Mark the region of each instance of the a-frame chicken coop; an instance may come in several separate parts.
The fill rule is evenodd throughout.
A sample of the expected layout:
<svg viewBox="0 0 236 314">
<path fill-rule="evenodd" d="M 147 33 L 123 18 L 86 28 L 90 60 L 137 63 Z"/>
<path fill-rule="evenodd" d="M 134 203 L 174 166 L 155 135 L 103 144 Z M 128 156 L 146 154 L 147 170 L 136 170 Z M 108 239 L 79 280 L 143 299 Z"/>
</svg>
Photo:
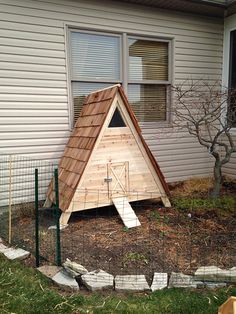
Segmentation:
<svg viewBox="0 0 236 314">
<path fill-rule="evenodd" d="M 59 164 L 59 190 L 60 208 L 63 212 L 60 219 L 61 225 L 66 225 L 72 212 L 110 205 L 114 204 L 127 228 L 141 225 L 129 202 L 160 197 L 166 207 L 171 206 L 168 198 L 169 190 L 159 167 L 156 161 L 141 134 L 137 121 L 121 86 L 116 85 L 109 88 L 94 92 L 87 96 L 83 105 L 81 113 L 76 123 Z M 51 182 L 47 195 L 47 203 L 54 202 L 54 194 Z"/>
</svg>

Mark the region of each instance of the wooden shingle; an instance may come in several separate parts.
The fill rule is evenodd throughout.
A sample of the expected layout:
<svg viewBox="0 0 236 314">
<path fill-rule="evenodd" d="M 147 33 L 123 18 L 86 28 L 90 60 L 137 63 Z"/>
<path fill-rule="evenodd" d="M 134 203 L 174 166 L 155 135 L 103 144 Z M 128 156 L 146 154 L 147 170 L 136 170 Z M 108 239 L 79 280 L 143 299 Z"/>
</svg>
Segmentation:
<svg viewBox="0 0 236 314">
<path fill-rule="evenodd" d="M 60 188 L 59 192 L 60 206 L 61 210 L 65 211 L 68 207 L 72 198 L 76 188 L 82 175 L 102 127 L 106 117 L 117 91 L 117 86 L 116 86 L 106 90 L 90 94 L 85 100 L 80 116 L 76 122 L 74 129 L 64 151 L 62 158 L 59 164 L 59 176 Z M 48 191 L 47 195 L 51 201 L 55 201 L 52 186 Z"/>
</svg>

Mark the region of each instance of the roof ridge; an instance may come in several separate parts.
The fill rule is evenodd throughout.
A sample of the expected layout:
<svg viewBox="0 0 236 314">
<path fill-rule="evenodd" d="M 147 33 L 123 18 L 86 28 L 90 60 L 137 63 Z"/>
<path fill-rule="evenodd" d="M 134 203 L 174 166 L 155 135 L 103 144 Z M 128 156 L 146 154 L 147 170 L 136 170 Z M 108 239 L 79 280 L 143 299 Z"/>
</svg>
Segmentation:
<svg viewBox="0 0 236 314">
<path fill-rule="evenodd" d="M 121 87 L 121 84 L 120 83 L 116 83 L 118 84 L 111 85 L 102 89 L 97 90 L 90 93 L 89 95 L 100 92 L 106 90 L 111 89 L 115 87 Z"/>
</svg>

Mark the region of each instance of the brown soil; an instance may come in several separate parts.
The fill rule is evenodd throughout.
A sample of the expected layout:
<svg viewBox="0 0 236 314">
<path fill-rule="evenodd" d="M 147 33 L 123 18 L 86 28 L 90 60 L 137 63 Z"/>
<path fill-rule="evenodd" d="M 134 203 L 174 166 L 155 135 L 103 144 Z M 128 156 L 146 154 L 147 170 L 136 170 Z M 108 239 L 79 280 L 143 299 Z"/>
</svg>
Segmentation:
<svg viewBox="0 0 236 314">
<path fill-rule="evenodd" d="M 63 261 L 67 258 L 82 264 L 89 270 L 102 269 L 113 274 L 145 274 L 150 282 L 154 271 L 164 272 L 179 271 L 192 274 L 198 266 L 211 265 L 228 268 L 236 266 L 236 216 L 221 218 L 216 216 L 215 211 L 209 211 L 203 214 L 197 214 L 181 213 L 173 209 L 160 208 L 160 204 L 144 201 L 132 205 L 141 223 L 141 227 L 126 229 L 117 213 L 113 207 L 106 207 L 73 214 L 68 227 L 61 232 L 61 248 Z M 50 212 L 44 212 L 40 219 L 40 253 L 42 257 L 41 261 L 43 264 L 45 258 L 51 262 L 55 262 L 55 230 L 47 230 L 50 225 L 55 224 L 55 220 Z M 34 252 L 34 221 L 30 218 L 19 219 L 13 230 L 15 237 L 15 241 L 23 247 L 29 248 Z M 28 263 L 34 263 L 33 257 Z"/>
<path fill-rule="evenodd" d="M 174 208 L 164 209 L 159 202 L 142 201 L 131 204 L 141 223 L 141 226 L 130 229 L 125 228 L 119 216 L 114 207 L 105 207 L 73 214 L 67 228 L 61 231 L 61 245 L 62 261 L 68 258 L 85 266 L 89 271 L 100 268 L 114 275 L 121 274 L 145 274 L 150 283 L 154 271 L 163 272 L 180 271 L 191 274 L 200 266 L 213 265 L 224 268 L 236 266 L 236 213 L 234 209 L 226 216 L 219 216 L 219 212 L 215 209 L 205 211 L 199 210 L 191 213 L 178 211 Z M 55 263 L 56 257 L 56 231 L 47 227 L 55 225 L 56 217 L 52 210 L 42 210 L 40 214 L 39 221 L 40 247 L 41 263 Z M 29 249 L 31 253 L 35 251 L 35 219 L 31 217 L 22 218 L 22 211 L 17 214 L 13 220 L 13 242 L 23 248 Z M 171 189 L 173 195 L 178 195 L 183 191 L 196 196 L 195 191 L 200 191 L 199 182 L 180 184 Z M 8 214 L 1 216 L 0 224 L 1 236 L 7 238 Z M 235 196 L 236 183 L 229 183 L 223 189 L 222 194 Z M 33 256 L 26 261 L 27 265 L 34 266 L 35 260 Z M 206 187 L 206 192 L 208 187 L 203 180 Z"/>
</svg>

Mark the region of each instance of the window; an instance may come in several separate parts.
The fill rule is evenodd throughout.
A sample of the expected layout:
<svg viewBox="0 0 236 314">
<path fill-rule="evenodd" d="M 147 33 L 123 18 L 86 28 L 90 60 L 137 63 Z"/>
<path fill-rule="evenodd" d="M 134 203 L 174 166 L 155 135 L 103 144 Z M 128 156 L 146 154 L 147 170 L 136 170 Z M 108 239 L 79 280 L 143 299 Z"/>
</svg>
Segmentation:
<svg viewBox="0 0 236 314">
<path fill-rule="evenodd" d="M 128 96 L 130 101 L 133 106 L 134 111 L 139 121 L 162 121 L 166 120 L 166 105 L 167 101 L 166 97 L 167 93 L 167 88 L 169 83 L 168 76 L 168 42 L 163 42 L 143 40 L 131 38 L 129 40 L 129 73 Z"/>
<path fill-rule="evenodd" d="M 233 91 L 232 94 L 230 105 L 230 115 L 233 121 L 233 126 L 236 127 L 236 29 L 235 31 L 231 31 L 230 38 L 230 53 L 229 72 L 229 89 Z"/>
<path fill-rule="evenodd" d="M 87 95 L 92 91 L 106 87 L 121 81 L 120 74 L 120 36 L 114 36 L 99 34 L 76 32 L 71 32 L 71 62 L 72 66 L 71 69 L 72 91 L 74 102 L 74 122 L 76 121 L 80 113 L 84 98 Z"/>
<path fill-rule="evenodd" d="M 125 127 L 126 125 L 121 115 L 119 110 L 117 109 L 119 108 L 116 108 L 112 118 L 110 122 L 108 127 L 110 128 L 117 127 Z"/>
<path fill-rule="evenodd" d="M 166 40 L 158 40 L 128 36 L 124 34 L 117 35 L 97 33 L 85 32 L 71 30 L 70 34 L 71 50 L 71 77 L 74 111 L 74 122 L 78 118 L 83 102 L 85 96 L 94 90 L 103 88 L 117 83 L 121 83 L 127 92 L 129 100 L 139 121 L 144 122 L 167 121 L 167 110 L 169 87 L 171 83 L 169 69 L 170 41 Z"/>
</svg>

